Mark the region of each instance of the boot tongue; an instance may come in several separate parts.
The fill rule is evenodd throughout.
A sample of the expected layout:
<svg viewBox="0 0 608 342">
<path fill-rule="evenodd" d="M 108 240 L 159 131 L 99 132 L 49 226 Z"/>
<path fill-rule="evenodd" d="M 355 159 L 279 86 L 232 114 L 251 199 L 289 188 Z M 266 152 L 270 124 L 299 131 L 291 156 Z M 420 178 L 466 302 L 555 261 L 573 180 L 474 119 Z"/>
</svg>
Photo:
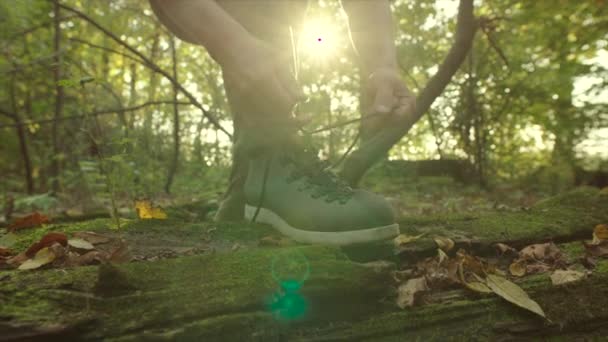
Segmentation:
<svg viewBox="0 0 608 342">
<path fill-rule="evenodd" d="M 349 198 L 353 191 L 346 183 L 342 181 L 333 173 L 327 169 L 327 163 L 320 160 L 317 154 L 317 149 L 308 141 L 299 136 L 300 139 L 294 139 L 288 144 L 281 147 L 281 151 L 279 155 L 280 159 L 287 161 L 295 166 L 294 174 L 298 176 L 303 176 L 307 177 L 309 183 L 316 185 L 320 195 L 327 195 L 329 200 L 344 200 Z"/>
</svg>

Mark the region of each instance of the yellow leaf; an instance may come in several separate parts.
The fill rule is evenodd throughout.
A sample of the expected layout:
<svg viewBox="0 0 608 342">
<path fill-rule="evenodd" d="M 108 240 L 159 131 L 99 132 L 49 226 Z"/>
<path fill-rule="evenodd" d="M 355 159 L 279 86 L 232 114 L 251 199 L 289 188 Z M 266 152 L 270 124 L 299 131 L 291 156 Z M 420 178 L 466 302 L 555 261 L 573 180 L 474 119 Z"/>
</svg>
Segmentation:
<svg viewBox="0 0 608 342">
<path fill-rule="evenodd" d="M 541 307 L 535 301 L 530 298 L 526 292 L 514 283 L 500 276 L 489 274 L 486 279 L 488 287 L 496 294 L 506 300 L 516 305 L 532 312 L 546 318 L 545 314 Z"/>
<path fill-rule="evenodd" d="M 32 259 L 27 260 L 21 264 L 18 268 L 20 270 L 26 270 L 35 269 L 47 264 L 51 262 L 55 259 L 55 254 L 47 247 L 41 249 L 36 253 Z"/>
<path fill-rule="evenodd" d="M 450 251 L 454 246 L 455 244 L 453 240 L 449 238 L 443 237 L 435 237 L 434 240 L 440 249 L 446 252 Z"/>
<path fill-rule="evenodd" d="M 162 208 L 158 207 L 153 207 L 149 200 L 139 200 L 135 202 L 135 206 L 137 214 L 140 219 L 166 219 L 167 215 Z"/>
<path fill-rule="evenodd" d="M 395 247 L 399 247 L 414 241 L 425 235 L 427 233 L 423 233 L 415 236 L 412 236 L 404 234 L 400 234 L 396 237 L 393 240 Z"/>
<path fill-rule="evenodd" d="M 524 276 L 526 273 L 526 261 L 522 259 L 518 260 L 517 260 L 510 265 L 509 267 L 509 271 L 513 276 L 520 277 Z"/>
<path fill-rule="evenodd" d="M 599 240 L 597 241 L 608 240 L 608 224 L 599 224 L 595 226 L 593 235 L 594 239 L 594 241 Z"/>
</svg>

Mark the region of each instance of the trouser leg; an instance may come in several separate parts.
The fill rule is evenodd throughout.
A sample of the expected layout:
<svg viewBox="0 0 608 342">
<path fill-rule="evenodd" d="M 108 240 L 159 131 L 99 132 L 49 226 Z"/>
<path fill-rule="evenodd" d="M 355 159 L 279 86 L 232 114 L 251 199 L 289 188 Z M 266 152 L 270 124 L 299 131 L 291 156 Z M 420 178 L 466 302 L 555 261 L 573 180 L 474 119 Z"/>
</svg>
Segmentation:
<svg viewBox="0 0 608 342">
<path fill-rule="evenodd" d="M 248 157 L 255 145 L 261 142 L 272 143 L 272 139 L 278 140 L 282 136 L 276 132 L 286 135 L 293 134 L 284 127 L 272 127 L 272 123 L 266 120 L 271 114 L 280 116 L 289 117 L 291 113 L 263 113 L 254 105 L 250 95 L 240 91 L 226 75 L 227 71 L 223 69 L 224 77 L 224 85 L 233 119 L 234 129 L 232 155 L 232 169 L 230 175 L 228 188 L 222 199 L 218 212 L 215 218 L 217 221 L 238 220 L 242 219 L 244 214 L 245 199 L 243 188 L 248 170 Z M 222 0 L 217 2 L 251 33 L 277 50 L 284 52 L 291 50 L 291 41 L 289 31 L 289 25 L 297 26 L 305 10 L 306 0 Z"/>
</svg>

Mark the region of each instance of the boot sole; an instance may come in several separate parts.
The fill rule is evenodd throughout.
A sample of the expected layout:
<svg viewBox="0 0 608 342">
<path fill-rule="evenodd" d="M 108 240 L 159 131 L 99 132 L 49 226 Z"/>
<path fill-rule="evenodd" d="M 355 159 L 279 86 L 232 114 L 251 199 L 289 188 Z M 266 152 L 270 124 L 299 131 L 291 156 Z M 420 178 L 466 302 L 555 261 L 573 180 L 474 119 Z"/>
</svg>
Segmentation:
<svg viewBox="0 0 608 342">
<path fill-rule="evenodd" d="M 283 234 L 296 241 L 303 243 L 341 246 L 360 243 L 365 243 L 390 239 L 396 237 L 399 233 L 399 223 L 389 225 L 364 229 L 347 231 L 328 232 L 312 231 L 295 228 L 290 225 L 277 214 L 268 209 L 261 208 L 255 222 L 269 224 Z M 245 217 L 248 221 L 252 219 L 257 209 L 255 206 L 245 205 Z"/>
</svg>

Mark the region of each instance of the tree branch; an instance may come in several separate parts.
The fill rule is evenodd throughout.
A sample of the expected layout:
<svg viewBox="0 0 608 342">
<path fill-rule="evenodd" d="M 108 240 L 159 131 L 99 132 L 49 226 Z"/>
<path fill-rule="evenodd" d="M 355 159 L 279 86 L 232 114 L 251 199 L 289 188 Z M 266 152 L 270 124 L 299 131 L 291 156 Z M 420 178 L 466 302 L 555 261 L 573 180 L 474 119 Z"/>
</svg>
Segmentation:
<svg viewBox="0 0 608 342">
<path fill-rule="evenodd" d="M 142 60 L 144 65 L 161 74 L 167 79 L 189 99 L 193 105 L 200 109 L 203 114 L 215 127 L 223 132 L 231 138 L 233 137 L 227 130 L 223 128 L 217 119 L 203 107 L 201 103 L 188 91 L 167 72 L 162 69 L 156 64 L 144 55 L 128 44 L 90 17 L 82 12 L 64 4 L 60 4 L 60 7 L 76 15 L 102 32 L 117 43 Z"/>
<path fill-rule="evenodd" d="M 153 105 L 167 104 L 184 105 L 193 105 L 189 102 L 161 101 L 151 101 L 149 102 L 143 103 L 136 106 L 129 107 L 117 109 L 108 109 L 96 111 L 86 114 L 77 115 L 69 116 L 65 116 L 61 117 L 59 121 L 73 120 L 76 119 L 83 118 L 87 116 L 96 116 L 119 113 L 132 112 L 145 107 Z M 42 124 L 47 124 L 52 123 L 56 121 L 55 119 L 45 119 L 42 120 L 22 122 L 18 124 L 6 124 L 0 125 L 0 129 L 16 127 L 21 125 Z M 13 118 L 10 112 L 5 111 L 0 108 L 0 114 Z"/>
<path fill-rule="evenodd" d="M 455 40 L 448 53 L 438 70 L 418 96 L 416 108 L 412 114 L 397 124 L 390 125 L 374 137 L 370 139 L 346 159 L 341 174 L 342 178 L 352 185 L 356 185 L 370 167 L 376 162 L 385 156 L 388 152 L 411 128 L 429 109 L 437 97 L 441 94 L 463 62 L 472 46 L 472 42 L 478 27 L 478 23 L 473 13 L 473 0 L 460 0 L 457 21 Z"/>
</svg>

